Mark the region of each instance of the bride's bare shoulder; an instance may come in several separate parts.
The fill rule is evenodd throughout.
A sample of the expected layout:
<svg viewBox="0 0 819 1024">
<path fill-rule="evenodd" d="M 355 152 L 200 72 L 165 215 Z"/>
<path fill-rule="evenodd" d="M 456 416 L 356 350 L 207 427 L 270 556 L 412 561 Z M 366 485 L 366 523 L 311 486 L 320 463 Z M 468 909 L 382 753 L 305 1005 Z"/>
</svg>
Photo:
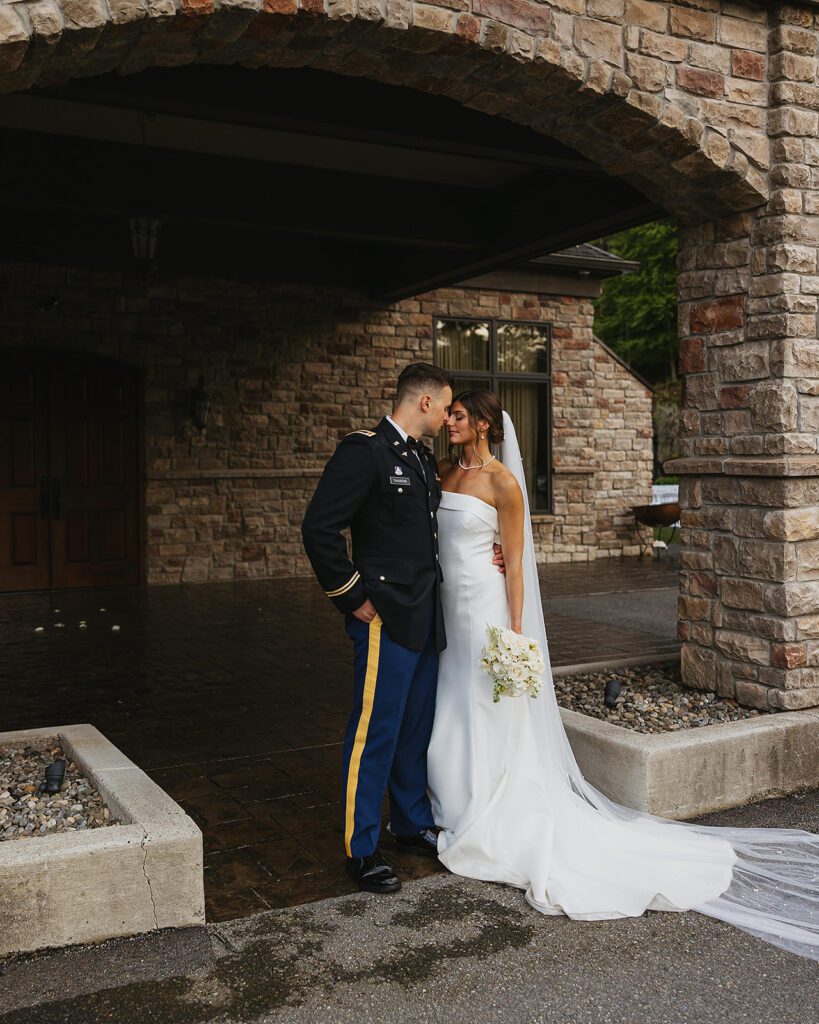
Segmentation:
<svg viewBox="0 0 819 1024">
<path fill-rule="evenodd" d="M 522 499 L 521 489 L 515 476 L 509 469 L 499 462 L 494 463 L 495 469 L 492 475 L 492 481 L 497 503 L 510 502 L 516 502 Z"/>
</svg>

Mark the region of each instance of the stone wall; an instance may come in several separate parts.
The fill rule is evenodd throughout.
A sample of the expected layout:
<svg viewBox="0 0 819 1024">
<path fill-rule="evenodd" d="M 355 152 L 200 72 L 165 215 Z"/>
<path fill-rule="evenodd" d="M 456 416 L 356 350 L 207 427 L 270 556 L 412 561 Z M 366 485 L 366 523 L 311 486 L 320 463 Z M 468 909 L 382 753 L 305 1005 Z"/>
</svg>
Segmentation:
<svg viewBox="0 0 819 1024">
<path fill-rule="evenodd" d="M 591 338 L 591 300 L 450 288 L 386 309 L 363 305 L 348 293 L 227 281 L 5 264 L 0 272 L 0 344 L 94 353 L 142 367 L 144 392 L 147 577 L 153 583 L 290 575 L 309 571 L 301 546 L 299 524 L 324 462 L 346 431 L 376 422 L 389 409 L 396 374 L 409 360 L 432 358 L 432 323 L 435 316 L 468 314 L 551 322 L 554 330 L 555 515 L 537 517 L 538 554 L 543 560 L 581 560 L 639 552 L 633 520 L 621 514 L 628 505 L 649 501 L 651 478 L 650 392 Z M 190 421 L 190 391 L 202 373 L 213 405 L 208 426 L 201 433 Z"/>
<path fill-rule="evenodd" d="M 771 200 L 757 211 L 685 229 L 680 256 L 681 366 L 686 375 L 681 430 L 681 457 L 666 468 L 687 475 L 681 487 L 683 541 L 679 631 L 683 641 L 683 670 L 685 681 L 759 707 L 794 709 L 819 704 L 819 343 L 817 339 L 819 227 L 819 63 L 819 39 L 815 12 L 803 5 L 773 5 L 768 44 L 769 107 L 765 117 L 771 157 Z"/>
</svg>

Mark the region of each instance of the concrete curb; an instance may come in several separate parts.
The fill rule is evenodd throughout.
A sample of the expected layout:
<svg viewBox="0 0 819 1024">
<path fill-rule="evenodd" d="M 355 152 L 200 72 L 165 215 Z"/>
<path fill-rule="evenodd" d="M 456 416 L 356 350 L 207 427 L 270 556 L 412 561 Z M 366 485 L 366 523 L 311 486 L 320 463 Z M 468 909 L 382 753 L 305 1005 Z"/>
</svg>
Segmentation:
<svg viewBox="0 0 819 1024">
<path fill-rule="evenodd" d="M 806 788 L 819 788 L 819 709 L 801 710 L 662 734 L 641 734 L 564 708 L 560 711 L 574 754 L 586 779 L 609 798 L 634 809 L 681 821 L 773 796 L 783 796 Z"/>
<path fill-rule="evenodd" d="M 101 940 L 163 928 L 202 925 L 205 921 L 202 865 L 202 834 L 196 825 L 172 799 L 92 725 L 79 725 L 0 733 L 0 745 L 27 743 L 37 747 L 57 739 L 68 757 L 76 761 L 101 792 L 112 812 L 124 824 L 81 832 L 61 833 L 0 843 L 0 905 L 2 912 L 0 955 Z"/>
<path fill-rule="evenodd" d="M 662 654 L 640 655 L 581 664 L 562 666 L 553 666 L 552 671 L 553 678 L 567 675 L 591 673 L 636 666 L 666 663 L 677 663 L 681 661 L 681 652 L 677 650 Z"/>
</svg>

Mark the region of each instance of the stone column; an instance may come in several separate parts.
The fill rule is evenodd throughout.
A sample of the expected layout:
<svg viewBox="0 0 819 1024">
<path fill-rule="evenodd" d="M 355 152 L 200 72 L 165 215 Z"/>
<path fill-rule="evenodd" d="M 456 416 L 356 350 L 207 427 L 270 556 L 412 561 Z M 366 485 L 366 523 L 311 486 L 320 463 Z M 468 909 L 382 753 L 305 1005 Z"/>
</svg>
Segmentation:
<svg viewBox="0 0 819 1024">
<path fill-rule="evenodd" d="M 679 286 L 682 371 L 685 375 L 680 458 L 666 464 L 666 471 L 681 474 L 682 567 L 679 612 L 683 679 L 689 686 L 712 690 L 759 708 L 794 709 L 819 705 L 819 341 L 817 335 L 819 216 L 819 80 L 817 76 L 817 26 L 813 9 L 782 3 L 772 10 L 767 67 L 770 201 L 756 212 L 684 229 L 681 248 Z"/>
</svg>

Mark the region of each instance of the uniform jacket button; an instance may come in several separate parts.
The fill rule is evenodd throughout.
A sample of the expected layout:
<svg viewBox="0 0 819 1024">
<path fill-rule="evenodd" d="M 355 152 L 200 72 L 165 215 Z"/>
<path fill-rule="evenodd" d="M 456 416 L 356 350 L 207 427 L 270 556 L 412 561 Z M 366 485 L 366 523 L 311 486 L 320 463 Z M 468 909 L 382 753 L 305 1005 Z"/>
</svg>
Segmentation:
<svg viewBox="0 0 819 1024">
<path fill-rule="evenodd" d="M 399 487 L 398 489 L 398 493 L 403 493 L 403 488 Z"/>
<path fill-rule="evenodd" d="M 385 576 L 382 575 L 378 577 L 380 581 L 385 581 Z"/>
</svg>

